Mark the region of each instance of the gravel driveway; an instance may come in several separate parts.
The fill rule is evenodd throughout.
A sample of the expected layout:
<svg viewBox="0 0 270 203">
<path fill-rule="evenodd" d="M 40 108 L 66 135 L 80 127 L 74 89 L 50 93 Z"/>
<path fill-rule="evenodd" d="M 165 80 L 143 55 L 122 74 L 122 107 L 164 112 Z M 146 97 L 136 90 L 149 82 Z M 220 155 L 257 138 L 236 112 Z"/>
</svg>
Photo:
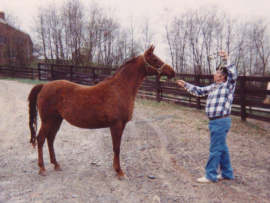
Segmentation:
<svg viewBox="0 0 270 203">
<path fill-rule="evenodd" d="M 0 80 L 0 105 L 1 109 L 0 124 L 0 202 L 74 202 L 113 203 L 190 202 L 198 203 L 203 202 L 211 203 L 218 202 L 270 202 L 270 124 L 249 119 L 246 123 L 241 122 L 239 117 L 232 117 L 232 127 L 228 137 L 228 144 L 231 155 L 232 163 L 237 179 L 233 181 L 226 180 L 210 184 L 202 184 L 196 183 L 196 179 L 204 174 L 204 167 L 208 158 L 209 140 L 208 122 L 204 112 L 179 106 L 140 100 L 136 101 L 133 120 L 128 123 L 123 135 L 121 150 L 121 164 L 126 176 L 123 180 L 118 180 L 112 167 L 113 151 L 109 129 L 86 130 L 74 127 L 64 121 L 56 137 L 55 144 L 56 158 L 64 171 L 55 171 L 50 163 L 46 143 L 44 147 L 44 162 L 49 176 L 38 176 L 37 150 L 32 148 L 29 142 L 30 136 L 28 125 L 28 108 L 27 97 L 33 85 L 7 80 Z"/>
</svg>

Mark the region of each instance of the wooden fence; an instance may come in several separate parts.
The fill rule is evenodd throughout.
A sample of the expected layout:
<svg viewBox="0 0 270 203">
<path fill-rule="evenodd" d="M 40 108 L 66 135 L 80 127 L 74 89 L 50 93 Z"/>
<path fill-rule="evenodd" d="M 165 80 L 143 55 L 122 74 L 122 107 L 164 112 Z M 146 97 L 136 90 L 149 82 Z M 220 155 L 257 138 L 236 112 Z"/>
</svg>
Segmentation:
<svg viewBox="0 0 270 203">
<path fill-rule="evenodd" d="M 108 77 L 112 75 L 113 75 L 116 70 L 116 69 L 109 68 L 91 67 L 76 66 L 70 65 L 65 65 L 45 64 L 38 64 L 38 79 L 41 81 L 48 81 L 64 79 L 67 80 L 80 84 L 89 85 L 93 85 L 98 83 Z"/>
<path fill-rule="evenodd" d="M 38 74 L 38 70 L 33 68 L 24 67 L 6 66 L 1 66 L 0 64 L 0 76 L 15 78 L 33 79 L 37 79 Z"/>
<path fill-rule="evenodd" d="M 0 67 L 0 74 L 1 74 L 7 77 L 37 79 L 43 81 L 49 81 L 53 80 L 64 79 L 81 84 L 88 85 L 94 85 L 111 75 L 116 71 L 116 69 L 91 67 L 84 67 L 64 65 L 46 64 L 38 64 L 38 69 L 24 68 L 13 67 L 9 68 L 5 67 Z M 240 117 L 244 121 L 249 118 L 270 122 L 270 104 L 264 104 L 263 102 L 267 96 L 270 97 L 270 90 L 266 89 L 268 81 L 270 83 L 270 77 L 253 77 L 239 76 L 237 80 L 237 84 L 232 109 L 232 114 Z M 206 97 L 199 98 L 195 97 L 187 92 L 182 88 L 178 87 L 174 82 L 158 81 L 156 76 L 148 76 L 143 82 L 140 88 L 137 96 L 139 97 L 157 101 L 163 101 L 187 106 L 199 109 L 204 109 L 206 104 Z M 213 83 L 213 76 L 209 75 L 199 75 L 177 74 L 174 80 L 182 79 L 190 83 L 201 86 L 209 85 Z"/>
</svg>

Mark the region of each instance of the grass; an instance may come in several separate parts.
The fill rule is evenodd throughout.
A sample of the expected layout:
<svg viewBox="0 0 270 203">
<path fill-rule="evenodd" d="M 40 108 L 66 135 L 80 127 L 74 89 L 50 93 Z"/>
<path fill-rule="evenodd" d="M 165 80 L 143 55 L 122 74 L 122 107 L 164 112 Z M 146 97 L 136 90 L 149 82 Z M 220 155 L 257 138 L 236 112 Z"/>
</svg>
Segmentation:
<svg viewBox="0 0 270 203">
<path fill-rule="evenodd" d="M 136 97 L 136 102 L 138 102 L 142 104 L 143 105 L 149 105 L 155 108 L 166 108 L 164 109 L 168 108 L 181 109 L 185 107 L 178 105 L 177 105 L 170 103 L 160 101 L 162 102 L 159 102 L 145 99 L 137 98 Z"/>
<path fill-rule="evenodd" d="M 198 116 L 191 119 L 195 122 L 193 127 L 199 132 L 204 132 L 206 129 L 208 133 L 208 120 L 205 114 L 205 109 L 199 110 L 197 109 L 175 104 L 160 101 L 160 103 L 151 100 L 136 98 L 136 103 L 135 107 L 144 108 L 144 110 L 148 116 L 156 116 L 160 114 L 174 114 L 173 119 L 170 121 L 176 124 L 176 125 L 187 124 L 186 118 L 179 115 L 192 115 L 192 112 L 198 112 L 194 115 Z M 240 117 L 232 116 L 232 128 L 229 130 L 237 134 L 244 134 L 248 135 L 257 136 L 270 137 L 270 133 L 266 130 L 268 129 L 267 124 L 265 126 L 263 120 L 263 126 L 260 121 L 254 121 L 250 120 L 250 121 L 243 122 Z M 183 132 L 180 131 L 180 133 L 185 133 Z M 198 117 L 200 119 L 198 122 Z"/>
<path fill-rule="evenodd" d="M 246 126 L 257 131 L 259 130 L 259 129 L 258 125 L 255 124 L 250 122 L 246 122 L 245 125 Z"/>
<path fill-rule="evenodd" d="M 47 81 L 42 81 L 27 79 L 22 79 L 14 78 L 10 78 L 2 77 L 4 78 L 0 78 L 2 80 L 15 81 L 23 83 L 32 84 L 36 84 L 47 83 Z"/>
</svg>

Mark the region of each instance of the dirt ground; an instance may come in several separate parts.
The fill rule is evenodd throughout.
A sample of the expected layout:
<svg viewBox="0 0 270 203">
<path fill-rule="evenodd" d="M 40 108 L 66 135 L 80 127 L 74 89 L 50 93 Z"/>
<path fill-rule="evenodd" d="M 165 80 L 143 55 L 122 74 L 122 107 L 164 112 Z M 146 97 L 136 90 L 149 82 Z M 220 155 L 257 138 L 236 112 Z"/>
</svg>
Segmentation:
<svg viewBox="0 0 270 203">
<path fill-rule="evenodd" d="M 27 97 L 33 85 L 12 81 L 0 80 L 0 105 L 1 109 L 0 124 L 0 202 L 90 202 L 99 203 L 178 202 L 210 203 L 225 202 L 246 202 L 270 202 L 270 123 L 249 120 L 245 123 L 241 121 L 239 117 L 232 116 L 232 126 L 227 140 L 230 151 L 233 168 L 237 179 L 232 181 L 225 180 L 209 184 L 202 184 L 196 183 L 196 179 L 204 174 L 204 167 L 208 158 L 209 140 L 208 121 L 203 111 L 173 105 L 137 100 L 132 121 L 128 123 L 123 135 L 121 150 L 121 160 L 122 168 L 126 175 L 125 179 L 120 180 L 116 177 L 112 165 L 113 152 L 109 129 L 88 130 L 76 128 L 64 121 L 55 141 L 56 158 L 64 171 L 54 171 L 53 166 L 49 161 L 47 146 L 44 144 L 44 161 L 49 176 L 38 176 L 37 150 L 32 148 L 29 142 L 30 136 L 28 125 L 28 110 Z"/>
</svg>

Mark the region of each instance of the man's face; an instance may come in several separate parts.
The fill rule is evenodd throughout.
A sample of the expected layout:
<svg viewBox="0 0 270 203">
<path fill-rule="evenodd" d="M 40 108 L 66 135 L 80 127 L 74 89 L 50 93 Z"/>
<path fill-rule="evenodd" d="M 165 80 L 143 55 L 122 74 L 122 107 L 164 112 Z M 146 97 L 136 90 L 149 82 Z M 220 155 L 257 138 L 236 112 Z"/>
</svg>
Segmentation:
<svg viewBox="0 0 270 203">
<path fill-rule="evenodd" d="M 213 77 L 214 81 L 214 82 L 218 82 L 223 79 L 222 74 L 223 73 L 219 70 L 217 70 Z"/>
</svg>

